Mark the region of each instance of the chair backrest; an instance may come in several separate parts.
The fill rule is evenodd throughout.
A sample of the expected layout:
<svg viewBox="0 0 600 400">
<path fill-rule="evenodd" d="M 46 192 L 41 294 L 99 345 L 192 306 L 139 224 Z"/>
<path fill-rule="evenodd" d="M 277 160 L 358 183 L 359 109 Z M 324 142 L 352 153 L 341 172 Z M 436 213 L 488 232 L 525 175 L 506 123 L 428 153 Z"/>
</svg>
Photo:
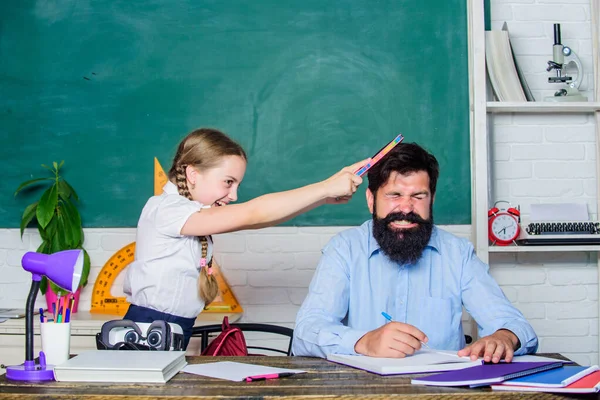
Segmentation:
<svg viewBox="0 0 600 400">
<path fill-rule="evenodd" d="M 247 345 L 248 349 L 256 349 L 276 352 L 291 356 L 293 329 L 286 327 L 271 324 L 251 323 L 234 323 L 229 326 L 239 328 L 244 332 L 262 332 L 288 336 L 288 345 L 287 352 L 276 348 L 259 346 Z M 197 326 L 192 329 L 192 336 L 201 337 L 201 351 L 204 351 L 208 347 L 209 339 L 211 333 L 220 333 L 222 330 L 222 324 L 213 324 L 215 325 Z"/>
</svg>

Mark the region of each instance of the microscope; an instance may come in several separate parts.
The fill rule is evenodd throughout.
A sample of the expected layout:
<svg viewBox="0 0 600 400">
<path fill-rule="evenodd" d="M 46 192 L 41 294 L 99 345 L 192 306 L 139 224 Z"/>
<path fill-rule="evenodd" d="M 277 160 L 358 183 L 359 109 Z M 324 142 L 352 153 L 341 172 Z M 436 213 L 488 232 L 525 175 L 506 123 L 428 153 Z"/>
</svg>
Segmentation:
<svg viewBox="0 0 600 400">
<path fill-rule="evenodd" d="M 567 85 L 555 92 L 554 96 L 545 97 L 545 101 L 562 102 L 586 102 L 587 98 L 580 93 L 578 89 L 582 81 L 583 73 L 582 63 L 579 58 L 570 47 L 564 46 L 561 42 L 560 24 L 554 24 L 554 33 L 553 60 L 549 61 L 546 70 L 549 72 L 555 69 L 556 75 L 548 78 L 548 83 L 556 83 Z M 575 79 L 568 75 L 568 70 L 574 67 L 576 70 L 576 75 Z"/>
</svg>

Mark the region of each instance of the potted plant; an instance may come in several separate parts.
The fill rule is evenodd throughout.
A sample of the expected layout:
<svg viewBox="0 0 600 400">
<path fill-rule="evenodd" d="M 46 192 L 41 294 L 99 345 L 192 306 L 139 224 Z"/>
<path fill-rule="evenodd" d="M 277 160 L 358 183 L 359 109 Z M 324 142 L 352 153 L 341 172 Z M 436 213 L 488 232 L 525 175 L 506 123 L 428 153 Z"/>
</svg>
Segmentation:
<svg viewBox="0 0 600 400">
<path fill-rule="evenodd" d="M 65 162 L 61 160 L 60 164 L 53 162 L 52 167 L 42 164 L 42 168 L 49 170 L 52 176 L 33 179 L 22 183 L 15 192 L 15 196 L 23 191 L 34 192 L 46 187 L 40 198 L 26 207 L 21 218 L 20 227 L 21 238 L 24 230 L 31 223 L 35 221 L 42 241 L 36 252 L 51 254 L 62 250 L 75 249 L 82 249 L 84 253 L 84 262 L 80 284 L 78 290 L 75 294 L 75 304 L 70 312 L 76 312 L 80 289 L 86 286 L 90 269 L 90 259 L 88 254 L 83 248 L 84 236 L 80 214 L 75 204 L 79 199 L 76 193 L 69 183 L 60 174 L 60 170 Z M 51 310 L 52 304 L 56 297 L 66 295 L 66 292 L 44 277 L 40 286 L 41 292 L 46 295 L 49 310 Z"/>
</svg>

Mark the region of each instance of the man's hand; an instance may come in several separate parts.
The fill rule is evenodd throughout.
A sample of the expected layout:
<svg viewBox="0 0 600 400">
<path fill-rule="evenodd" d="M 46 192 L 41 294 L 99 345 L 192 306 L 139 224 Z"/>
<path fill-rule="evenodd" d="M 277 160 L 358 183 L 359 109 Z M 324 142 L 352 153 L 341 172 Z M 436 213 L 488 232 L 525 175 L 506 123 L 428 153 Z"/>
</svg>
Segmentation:
<svg viewBox="0 0 600 400">
<path fill-rule="evenodd" d="M 421 348 L 421 342 L 427 342 L 428 338 L 425 334 L 414 326 L 399 322 L 390 322 L 377 329 L 369 332 L 359 339 L 355 346 L 355 351 L 360 354 L 375 357 L 385 357 L 402 358 L 413 353 L 417 350 Z"/>
<path fill-rule="evenodd" d="M 514 352 L 520 345 L 519 340 L 515 334 L 508 330 L 504 329 L 500 329 L 491 335 L 482 338 L 468 346 L 458 352 L 458 356 L 470 356 L 471 360 L 476 360 L 478 357 L 483 356 L 484 361 L 496 363 L 503 359 L 507 362 L 511 362 L 513 358 Z"/>
</svg>

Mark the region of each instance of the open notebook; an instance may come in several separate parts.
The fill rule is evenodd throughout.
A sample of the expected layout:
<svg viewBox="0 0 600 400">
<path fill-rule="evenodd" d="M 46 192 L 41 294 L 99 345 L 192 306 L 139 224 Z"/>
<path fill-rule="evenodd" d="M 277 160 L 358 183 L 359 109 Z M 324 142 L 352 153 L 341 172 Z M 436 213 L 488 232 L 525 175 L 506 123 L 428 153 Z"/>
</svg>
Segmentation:
<svg viewBox="0 0 600 400">
<path fill-rule="evenodd" d="M 62 364 L 54 367 L 55 381 L 80 382 L 124 382 L 147 383 L 165 383 L 170 379 L 186 365 L 185 352 L 181 351 L 155 351 L 94 350 L 81 353 Z"/>
<path fill-rule="evenodd" d="M 330 354 L 326 357 L 330 361 L 369 371 L 375 373 L 383 375 L 421 373 L 447 371 L 460 369 L 483 364 L 481 359 L 474 361 L 467 357 L 458 357 L 455 352 L 449 352 L 426 349 L 421 349 L 414 354 L 403 358 L 380 358 L 358 355 L 350 355 Z"/>
</svg>

